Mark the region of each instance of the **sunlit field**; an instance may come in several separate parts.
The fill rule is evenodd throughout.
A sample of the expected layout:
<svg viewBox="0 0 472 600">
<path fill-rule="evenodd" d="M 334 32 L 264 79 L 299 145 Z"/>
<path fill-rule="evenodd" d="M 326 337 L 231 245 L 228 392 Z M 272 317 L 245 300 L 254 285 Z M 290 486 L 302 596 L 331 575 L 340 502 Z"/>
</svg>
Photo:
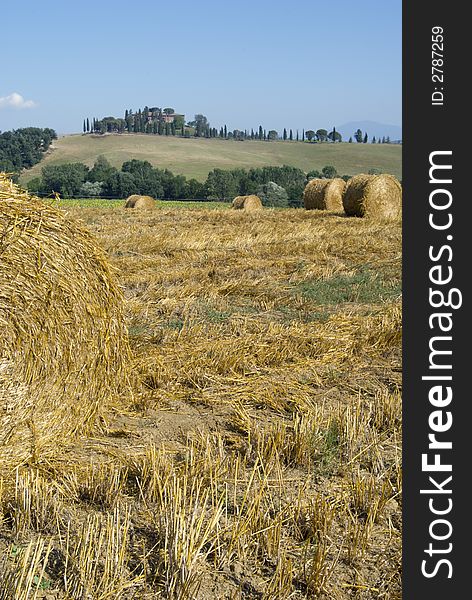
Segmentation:
<svg viewBox="0 0 472 600">
<path fill-rule="evenodd" d="M 318 598 L 341 600 L 400 599 L 401 587 L 401 222 L 386 224 L 303 209 L 265 210 L 255 213 L 227 210 L 228 205 L 160 202 L 158 211 L 125 210 L 117 200 L 60 201 L 71 216 L 82 219 L 108 253 L 126 300 L 126 317 L 133 355 L 134 386 L 92 436 L 75 441 L 58 458 L 31 469 L 25 466 L 0 487 L 0 600 L 7 584 L 13 586 L 38 592 L 38 597 L 84 599 L 251 599 L 272 600 Z"/>
</svg>

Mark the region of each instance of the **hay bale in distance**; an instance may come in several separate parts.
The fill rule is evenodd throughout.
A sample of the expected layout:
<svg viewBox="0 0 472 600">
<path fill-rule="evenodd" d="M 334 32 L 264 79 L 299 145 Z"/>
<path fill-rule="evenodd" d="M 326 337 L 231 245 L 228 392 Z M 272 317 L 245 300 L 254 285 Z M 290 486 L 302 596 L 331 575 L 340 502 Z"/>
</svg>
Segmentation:
<svg viewBox="0 0 472 600">
<path fill-rule="evenodd" d="M 402 204 L 402 186 L 394 176 L 387 174 L 373 175 L 359 174 L 350 179 L 343 195 L 343 204 L 345 212 L 349 216 L 363 217 L 382 220 L 389 220 L 396 219 L 401 217 Z"/>
<path fill-rule="evenodd" d="M 244 210 L 250 212 L 261 210 L 263 207 L 261 199 L 255 195 L 249 195 L 245 196 L 237 196 L 233 201 L 232 205 L 233 209 L 239 209 Z"/>
<path fill-rule="evenodd" d="M 305 209 L 310 210 L 316 209 L 319 210 L 343 211 L 342 195 L 345 189 L 345 181 L 339 178 L 332 179 L 313 179 L 306 184 L 303 196 Z"/>
<path fill-rule="evenodd" d="M 56 453 L 63 443 L 73 435 L 90 430 L 96 419 L 128 385 L 128 369 L 130 354 L 127 332 L 124 324 L 122 293 L 116 285 L 104 253 L 83 226 L 67 217 L 65 213 L 30 196 L 15 185 L 5 175 L 0 174 L 0 360 L 0 476 L 7 470 L 32 459 L 41 459 Z"/>
<path fill-rule="evenodd" d="M 130 196 L 129 196 L 125 204 L 125 208 L 151 209 L 155 208 L 156 204 L 155 199 L 149 196 L 143 195 L 139 195 L 135 194 Z"/>
<path fill-rule="evenodd" d="M 232 203 L 232 208 L 235 209 L 243 209 L 246 196 L 238 196 L 236 197 L 235 197 Z"/>
</svg>

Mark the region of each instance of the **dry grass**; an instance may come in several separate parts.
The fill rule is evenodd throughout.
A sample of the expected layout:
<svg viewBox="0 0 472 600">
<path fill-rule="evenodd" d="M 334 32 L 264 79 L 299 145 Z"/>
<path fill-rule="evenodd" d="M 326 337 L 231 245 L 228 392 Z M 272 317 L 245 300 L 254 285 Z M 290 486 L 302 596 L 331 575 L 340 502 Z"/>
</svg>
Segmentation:
<svg viewBox="0 0 472 600">
<path fill-rule="evenodd" d="M 401 595 L 401 354 L 401 228 L 398 222 L 384 223 L 304 210 L 262 211 L 257 221 L 244 211 L 164 210 L 149 214 L 118 209 L 70 209 L 82 217 L 106 249 L 125 289 L 127 322 L 134 359 L 132 365 L 140 381 L 125 411 L 120 409 L 102 434 L 76 441 L 64 454 L 35 469 L 24 466 L 0 485 L 1 549 L 6 551 L 0 577 L 10 582 L 3 599 L 25 598 L 42 583 L 55 598 L 265 599 L 327 598 L 337 600 L 399 599 Z M 16 559 L 6 547 L 30 548 L 28 559 Z"/>
</svg>

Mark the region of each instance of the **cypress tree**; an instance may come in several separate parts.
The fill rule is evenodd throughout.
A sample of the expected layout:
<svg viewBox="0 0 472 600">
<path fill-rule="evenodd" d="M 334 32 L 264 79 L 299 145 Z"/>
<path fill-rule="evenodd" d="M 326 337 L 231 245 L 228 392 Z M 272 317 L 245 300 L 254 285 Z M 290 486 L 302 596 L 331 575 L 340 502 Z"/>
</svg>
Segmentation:
<svg viewBox="0 0 472 600">
<path fill-rule="evenodd" d="M 227 127 L 225 123 L 224 130 L 224 138 L 227 139 Z"/>
<path fill-rule="evenodd" d="M 266 131 L 264 128 L 263 135 L 263 139 L 265 142 L 267 138 L 266 134 Z"/>
<path fill-rule="evenodd" d="M 348 143 L 352 143 L 353 141 L 351 136 L 348 141 Z"/>
<path fill-rule="evenodd" d="M 371 144 L 372 142 L 373 144 L 376 143 L 376 138 L 377 137 L 373 136 Z"/>
<path fill-rule="evenodd" d="M 292 129 L 290 129 L 289 136 L 289 140 L 292 141 L 293 141 L 293 133 Z"/>
<path fill-rule="evenodd" d="M 303 128 L 302 133 L 302 142 L 305 141 L 305 132 Z"/>
<path fill-rule="evenodd" d="M 83 133 L 86 133 L 86 122 L 84 118 L 83 125 Z"/>
<path fill-rule="evenodd" d="M 299 139 L 299 132 L 297 128 L 296 136 L 296 140 L 298 143 Z"/>
<path fill-rule="evenodd" d="M 363 140 L 363 143 L 367 143 L 368 141 L 368 135 L 366 132 Z"/>
<path fill-rule="evenodd" d="M 86 125 L 86 131 L 89 132 L 90 130 L 90 125 L 89 118 L 87 118 Z"/>
<path fill-rule="evenodd" d="M 263 130 L 261 124 L 259 127 L 259 140 L 262 140 L 263 138 Z"/>
<path fill-rule="evenodd" d="M 287 139 L 287 132 L 286 128 L 284 128 L 283 133 L 283 140 L 286 141 Z"/>
</svg>

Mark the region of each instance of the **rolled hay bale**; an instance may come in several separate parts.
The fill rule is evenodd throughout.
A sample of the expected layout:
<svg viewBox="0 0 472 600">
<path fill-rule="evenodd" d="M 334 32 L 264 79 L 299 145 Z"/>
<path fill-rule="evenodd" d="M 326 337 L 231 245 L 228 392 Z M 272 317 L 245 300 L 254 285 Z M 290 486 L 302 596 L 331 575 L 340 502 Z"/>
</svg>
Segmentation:
<svg viewBox="0 0 472 600">
<path fill-rule="evenodd" d="M 28 195 L 0 173 L 0 474 L 30 460 L 43 459 L 56 453 L 71 436 L 89 431 L 98 417 L 106 412 L 128 386 L 129 344 L 123 317 L 123 299 L 104 253 L 82 225 L 67 217 L 65 213 Z"/>
<path fill-rule="evenodd" d="M 241 209 L 250 212 L 261 210 L 263 207 L 261 199 L 255 195 L 247 195 L 245 196 L 238 196 L 233 200 L 232 207 L 235 209 Z"/>
<path fill-rule="evenodd" d="M 128 196 L 128 198 L 125 204 L 125 208 L 151 209 L 156 207 L 156 203 L 155 199 L 149 196 L 143 195 L 135 195 Z"/>
<path fill-rule="evenodd" d="M 303 197 L 305 209 L 310 210 L 316 209 L 318 210 L 343 211 L 342 196 L 346 185 L 345 181 L 339 178 L 332 179 L 313 179 L 306 184 Z"/>
<path fill-rule="evenodd" d="M 232 208 L 235 209 L 243 209 L 246 196 L 238 196 L 236 197 L 235 197 L 232 203 Z"/>
<path fill-rule="evenodd" d="M 343 204 L 345 212 L 349 216 L 365 217 L 374 219 L 385 220 L 397 219 L 401 217 L 402 205 L 402 186 L 394 176 L 387 174 L 373 175 L 359 174 L 350 179 L 345 189 L 343 196 Z"/>
</svg>

